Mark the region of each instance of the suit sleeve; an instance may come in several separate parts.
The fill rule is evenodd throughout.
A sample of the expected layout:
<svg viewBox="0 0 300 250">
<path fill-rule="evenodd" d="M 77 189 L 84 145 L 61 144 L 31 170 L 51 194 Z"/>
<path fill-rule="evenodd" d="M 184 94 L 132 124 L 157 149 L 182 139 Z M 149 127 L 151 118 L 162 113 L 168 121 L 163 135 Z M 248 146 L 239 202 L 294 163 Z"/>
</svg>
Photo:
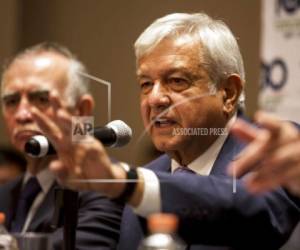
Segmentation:
<svg viewBox="0 0 300 250">
<path fill-rule="evenodd" d="M 101 250 L 116 249 L 116 246 L 119 239 L 121 218 L 123 207 L 96 193 L 90 192 L 82 192 L 79 196 L 79 200 L 78 223 L 76 233 L 76 250 Z M 53 233 L 53 244 L 55 250 L 62 250 L 63 246 L 63 230 L 61 228 Z"/>
<path fill-rule="evenodd" d="M 228 177 L 203 176 L 191 175 L 171 175 L 166 173 L 156 172 L 160 182 L 162 211 L 168 213 L 174 213 L 180 218 L 180 229 L 179 234 L 187 243 L 194 244 L 225 245 L 238 249 L 278 249 L 288 238 L 299 219 L 300 208 L 286 194 L 282 189 L 280 189 L 260 195 L 253 195 L 247 192 L 241 180 L 237 181 L 236 193 L 233 193 L 233 189 L 232 180 Z"/>
</svg>

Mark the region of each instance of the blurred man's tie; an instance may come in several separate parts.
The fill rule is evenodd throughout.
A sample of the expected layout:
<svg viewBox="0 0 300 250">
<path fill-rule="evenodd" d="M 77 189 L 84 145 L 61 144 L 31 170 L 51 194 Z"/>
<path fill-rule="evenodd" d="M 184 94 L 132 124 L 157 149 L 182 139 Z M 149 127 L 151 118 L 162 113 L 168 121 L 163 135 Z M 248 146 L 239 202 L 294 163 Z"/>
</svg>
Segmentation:
<svg viewBox="0 0 300 250">
<path fill-rule="evenodd" d="M 24 187 L 21 191 L 18 202 L 15 219 L 12 224 L 11 231 L 14 232 L 21 232 L 28 214 L 30 208 L 37 195 L 41 190 L 41 188 L 36 177 L 31 177 L 27 182 Z"/>
</svg>

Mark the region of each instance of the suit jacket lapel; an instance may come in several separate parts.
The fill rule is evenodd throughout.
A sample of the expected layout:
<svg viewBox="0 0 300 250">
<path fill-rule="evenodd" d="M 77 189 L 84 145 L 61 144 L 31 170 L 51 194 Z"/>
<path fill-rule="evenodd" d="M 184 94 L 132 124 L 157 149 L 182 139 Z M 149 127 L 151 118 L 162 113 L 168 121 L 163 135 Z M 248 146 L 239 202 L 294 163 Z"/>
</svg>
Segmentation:
<svg viewBox="0 0 300 250">
<path fill-rule="evenodd" d="M 54 210 L 54 203 L 55 203 L 54 199 L 55 195 L 54 196 L 55 190 L 54 192 L 56 185 L 57 187 L 57 183 L 55 182 L 50 189 L 46 195 L 40 206 L 37 210 L 29 226 L 27 231 L 32 232 L 37 231 L 44 232 L 48 232 L 52 230 L 50 227 L 53 214 Z"/>
<path fill-rule="evenodd" d="M 211 171 L 210 175 L 227 176 L 226 170 L 228 169 L 226 168 L 232 160 L 233 162 L 236 158 L 236 157 L 245 146 L 245 145 L 233 136 L 229 135 L 221 149 L 220 153 L 219 153 Z"/>
<path fill-rule="evenodd" d="M 145 168 L 149 168 L 155 172 L 157 171 L 162 172 L 170 172 L 171 170 L 171 160 L 169 156 L 165 154 L 164 154 L 155 160 L 144 166 Z"/>
<path fill-rule="evenodd" d="M 17 205 L 21 189 L 22 188 L 23 176 L 22 177 L 18 177 L 12 187 L 9 193 L 7 204 L 10 204 L 8 205 L 8 209 L 6 212 L 7 219 L 6 220 L 5 225 L 8 230 L 10 230 L 12 222 L 14 219 L 17 207 Z"/>
</svg>

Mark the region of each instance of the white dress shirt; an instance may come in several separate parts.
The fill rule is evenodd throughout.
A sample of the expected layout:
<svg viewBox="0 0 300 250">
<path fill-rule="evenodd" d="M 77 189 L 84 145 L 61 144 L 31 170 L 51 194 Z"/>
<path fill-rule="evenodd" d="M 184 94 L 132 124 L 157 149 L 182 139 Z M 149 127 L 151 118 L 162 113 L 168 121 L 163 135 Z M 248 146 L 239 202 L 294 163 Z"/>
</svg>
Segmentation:
<svg viewBox="0 0 300 250">
<path fill-rule="evenodd" d="M 51 171 L 47 168 L 46 168 L 40 172 L 36 175 L 36 177 L 41 187 L 41 190 L 36 197 L 33 202 L 31 207 L 30 208 L 25 221 L 24 225 L 22 229 L 22 233 L 26 232 L 33 218 L 37 211 L 47 194 L 53 184 L 55 180 L 55 178 Z M 27 182 L 33 175 L 29 172 L 27 171 L 23 179 L 22 189 L 23 188 Z"/>
<path fill-rule="evenodd" d="M 156 197 L 161 197 L 160 192 L 160 185 L 159 180 L 155 173 L 149 169 L 139 167 L 138 169 L 139 173 L 143 176 L 144 180 L 144 191 L 141 202 L 138 206 L 133 208 L 134 212 L 139 215 L 145 217 L 153 213 L 157 213 L 161 212 L 161 200 Z M 219 153 L 224 143 L 228 136 L 228 133 L 224 133 L 218 137 L 215 141 L 206 151 L 193 161 L 186 166 L 195 172 L 200 175 L 207 176 L 209 175 L 211 171 Z M 171 168 L 172 174 L 176 168 L 180 167 L 180 164 L 173 159 L 171 161 Z M 228 131 L 236 119 L 236 115 L 234 115 L 227 124 L 226 129 Z"/>
</svg>

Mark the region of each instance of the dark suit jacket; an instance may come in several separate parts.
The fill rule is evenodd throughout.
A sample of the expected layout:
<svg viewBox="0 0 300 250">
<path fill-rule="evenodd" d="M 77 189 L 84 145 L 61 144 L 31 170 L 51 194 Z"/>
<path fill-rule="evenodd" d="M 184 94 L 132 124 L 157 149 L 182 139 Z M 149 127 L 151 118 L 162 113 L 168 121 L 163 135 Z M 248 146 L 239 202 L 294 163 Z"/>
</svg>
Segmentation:
<svg viewBox="0 0 300 250">
<path fill-rule="evenodd" d="M 110 201 L 101 195 L 91 192 L 80 192 L 79 197 L 78 224 L 77 228 L 76 249 L 83 250 L 115 249 L 119 237 L 120 227 L 120 223 L 122 212 L 122 207 Z M 54 209 L 54 191 L 58 184 L 54 183 L 41 205 L 38 209 L 27 231 L 36 232 L 51 232 L 55 250 L 62 249 L 62 245 L 63 235 L 62 228 L 55 230 L 51 229 L 51 225 Z M 14 217 L 19 194 L 22 182 L 22 178 L 17 178 L 17 179 L 4 185 L 0 186 L 0 211 L 6 213 L 6 228 L 9 230 Z"/>
<path fill-rule="evenodd" d="M 262 249 L 267 250 L 278 249 L 287 239 L 299 219 L 300 210 L 293 200 L 288 197 L 284 191 L 280 189 L 257 196 L 249 194 L 239 179 L 237 183 L 237 192 L 233 193 L 233 180 L 226 175 L 226 167 L 245 146 L 230 135 L 221 149 L 213 168 L 210 176 L 188 175 L 170 175 L 170 158 L 165 154 L 146 166 L 155 172 L 160 181 L 162 212 L 176 214 L 180 221 L 179 236 L 189 245 L 188 249 L 207 250 L 236 249 L 247 250 Z M 146 220 L 135 215 L 130 207 L 126 206 L 122 216 L 121 233 L 118 250 L 136 249 L 139 243 L 146 233 Z"/>
</svg>

